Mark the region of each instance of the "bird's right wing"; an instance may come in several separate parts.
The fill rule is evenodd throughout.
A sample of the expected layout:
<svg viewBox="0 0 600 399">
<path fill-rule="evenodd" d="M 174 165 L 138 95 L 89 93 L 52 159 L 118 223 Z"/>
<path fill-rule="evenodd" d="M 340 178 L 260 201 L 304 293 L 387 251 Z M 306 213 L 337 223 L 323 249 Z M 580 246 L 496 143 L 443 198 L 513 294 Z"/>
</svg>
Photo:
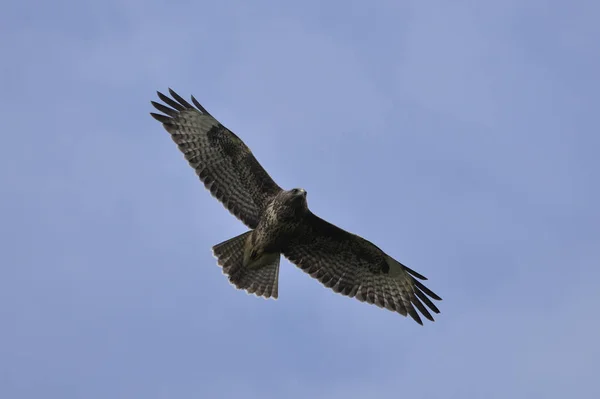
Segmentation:
<svg viewBox="0 0 600 399">
<path fill-rule="evenodd" d="M 286 258 L 326 286 L 336 292 L 401 314 L 405 316 L 410 315 L 417 323 L 423 324 L 417 310 L 429 320 L 434 320 L 428 308 L 436 314 L 440 311 L 430 299 L 441 300 L 439 296 L 423 285 L 418 279 L 427 280 L 422 275 L 393 259 L 372 243 L 361 237 L 346 231 L 309 212 L 300 225 L 294 239 L 289 242 L 282 252 Z"/>
<path fill-rule="evenodd" d="M 152 105 L 163 114 L 151 113 L 154 118 L 161 122 L 208 190 L 232 213 L 252 229 L 256 228 L 269 199 L 281 190 L 255 158 L 243 141 L 208 113 L 192 95 L 194 107 L 172 90 L 169 89 L 172 99 L 159 92 L 158 96 L 166 105 L 152 101 Z"/>
</svg>

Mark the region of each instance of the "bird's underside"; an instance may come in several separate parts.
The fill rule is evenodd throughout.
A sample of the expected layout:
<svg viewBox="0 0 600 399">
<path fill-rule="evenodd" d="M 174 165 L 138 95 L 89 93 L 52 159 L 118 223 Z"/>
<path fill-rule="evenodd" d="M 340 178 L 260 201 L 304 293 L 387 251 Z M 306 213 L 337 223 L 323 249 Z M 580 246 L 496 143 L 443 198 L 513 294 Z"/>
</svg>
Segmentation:
<svg viewBox="0 0 600 399">
<path fill-rule="evenodd" d="M 152 105 L 162 113 L 151 113 L 164 127 L 211 194 L 248 227 L 250 231 L 215 245 L 213 252 L 232 285 L 258 296 L 277 298 L 280 254 L 328 287 L 341 294 L 411 317 L 422 325 L 420 314 L 433 322 L 431 312 L 440 313 L 432 301 L 442 299 L 418 281 L 426 278 L 392 258 L 372 243 L 359 236 L 348 232 L 318 217 L 307 208 L 306 191 L 300 189 L 284 190 L 273 181 L 241 139 L 220 123 L 192 96 L 191 104 L 169 88 L 171 98 L 159 92 L 158 96 L 164 104 L 152 101 Z"/>
</svg>

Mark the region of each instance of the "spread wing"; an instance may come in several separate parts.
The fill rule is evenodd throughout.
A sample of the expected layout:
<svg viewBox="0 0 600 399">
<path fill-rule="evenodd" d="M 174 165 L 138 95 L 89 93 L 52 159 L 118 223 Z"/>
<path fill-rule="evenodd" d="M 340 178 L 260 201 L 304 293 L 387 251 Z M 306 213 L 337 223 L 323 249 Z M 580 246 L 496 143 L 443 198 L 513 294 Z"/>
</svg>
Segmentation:
<svg viewBox="0 0 600 399">
<path fill-rule="evenodd" d="M 269 198 L 277 194 L 281 189 L 262 167 L 242 140 L 208 113 L 193 96 L 191 97 L 194 107 L 172 90 L 169 89 L 172 99 L 159 92 L 158 96 L 166 105 L 151 101 L 152 105 L 163 114 L 151 113 L 154 118 L 161 122 L 208 190 L 232 213 L 252 229 L 256 228 Z"/>
<path fill-rule="evenodd" d="M 300 227 L 300 231 L 297 236 L 283 251 L 286 258 L 326 286 L 341 294 L 400 313 L 405 316 L 410 315 L 417 323 L 423 324 L 417 310 L 429 320 L 435 321 L 427 308 L 436 313 L 440 312 L 430 299 L 440 300 L 442 299 L 416 279 L 426 280 L 425 277 L 396 261 L 370 242 L 333 225 L 313 214 L 309 213 Z"/>
</svg>

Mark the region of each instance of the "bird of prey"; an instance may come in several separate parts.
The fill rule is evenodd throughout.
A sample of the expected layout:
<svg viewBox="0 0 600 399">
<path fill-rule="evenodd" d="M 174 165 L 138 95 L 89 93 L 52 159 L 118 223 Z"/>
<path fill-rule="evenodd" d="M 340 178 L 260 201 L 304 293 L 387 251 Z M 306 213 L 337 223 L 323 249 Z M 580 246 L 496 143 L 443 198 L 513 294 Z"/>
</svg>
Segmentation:
<svg viewBox="0 0 600 399">
<path fill-rule="evenodd" d="M 264 298 L 277 298 L 279 269 L 281 255 L 327 287 L 338 293 L 411 317 L 419 324 L 423 324 L 418 311 L 429 320 L 434 321 L 430 312 L 440 313 L 431 299 L 442 300 L 439 296 L 423 285 L 419 280 L 427 280 L 424 276 L 397 261 L 374 244 L 359 236 L 346 231 L 328 222 L 311 212 L 308 207 L 306 190 L 299 188 L 284 191 L 268 174 L 241 139 L 217 120 L 192 96 L 192 105 L 169 88 L 171 98 L 159 92 L 158 96 L 164 104 L 152 101 L 152 105 L 161 113 L 150 113 L 164 127 L 205 186 L 228 210 L 251 230 L 212 247 L 213 253 L 226 276 L 235 287 Z"/>
</svg>

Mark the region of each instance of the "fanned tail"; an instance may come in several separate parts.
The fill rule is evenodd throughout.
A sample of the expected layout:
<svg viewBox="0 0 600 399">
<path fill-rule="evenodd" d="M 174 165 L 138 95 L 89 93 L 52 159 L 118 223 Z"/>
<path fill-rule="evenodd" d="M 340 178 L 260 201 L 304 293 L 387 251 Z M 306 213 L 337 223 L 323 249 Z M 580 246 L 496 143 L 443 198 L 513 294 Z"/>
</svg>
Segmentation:
<svg viewBox="0 0 600 399">
<path fill-rule="evenodd" d="M 266 298 L 278 298 L 278 279 L 280 259 L 280 254 L 265 254 L 260 267 L 254 267 L 244 264 L 244 257 L 247 240 L 252 231 L 249 231 L 212 247 L 213 253 L 222 269 L 224 274 L 228 276 L 229 281 L 238 289 L 242 289 L 251 294 Z"/>
</svg>

